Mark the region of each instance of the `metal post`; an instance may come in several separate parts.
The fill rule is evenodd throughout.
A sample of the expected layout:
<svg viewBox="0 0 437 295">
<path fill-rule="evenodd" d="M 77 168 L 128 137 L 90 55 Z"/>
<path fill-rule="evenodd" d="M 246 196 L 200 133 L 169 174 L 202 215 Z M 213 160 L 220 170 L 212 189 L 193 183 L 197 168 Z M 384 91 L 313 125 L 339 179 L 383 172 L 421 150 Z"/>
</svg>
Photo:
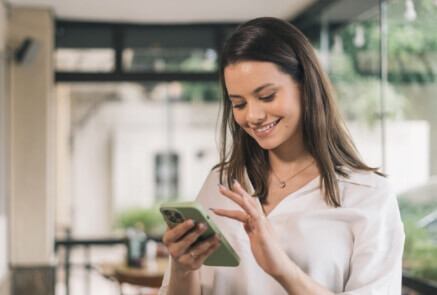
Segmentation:
<svg viewBox="0 0 437 295">
<path fill-rule="evenodd" d="M 90 251 L 90 246 L 91 245 L 87 244 L 85 246 L 85 266 L 86 270 L 85 277 L 85 294 L 89 295 L 90 293 L 91 281 L 91 270 Z"/>
<path fill-rule="evenodd" d="M 381 111 L 380 109 L 381 143 L 381 152 L 382 172 L 386 173 L 386 146 L 385 117 L 386 113 L 385 108 L 385 103 L 387 83 L 387 4 L 385 0 L 380 0 L 380 64 L 380 70 L 381 88 L 380 103 Z"/>
<path fill-rule="evenodd" d="M 324 69 L 328 74 L 329 71 L 329 25 L 328 20 L 323 15 L 321 21 L 320 43 L 321 62 Z"/>
<path fill-rule="evenodd" d="M 65 281 L 66 295 L 69 295 L 69 288 L 70 270 L 70 245 L 67 243 L 65 246 Z M 66 230 L 66 239 L 67 241 L 71 239 L 71 230 L 72 229 L 68 228 Z"/>
</svg>

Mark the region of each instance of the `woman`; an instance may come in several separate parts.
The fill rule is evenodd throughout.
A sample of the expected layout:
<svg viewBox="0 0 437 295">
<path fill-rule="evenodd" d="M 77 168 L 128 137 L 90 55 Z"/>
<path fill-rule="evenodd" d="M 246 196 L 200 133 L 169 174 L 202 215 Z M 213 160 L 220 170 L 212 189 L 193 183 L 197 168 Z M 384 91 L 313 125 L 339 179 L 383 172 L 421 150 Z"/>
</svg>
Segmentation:
<svg viewBox="0 0 437 295">
<path fill-rule="evenodd" d="M 241 258 L 240 266 L 234 268 L 201 266 L 203 262 L 219 245 L 220 237 L 214 236 L 207 240 L 194 243 L 206 228 L 189 220 L 165 232 L 163 239 L 171 255 L 171 265 L 166 274 L 159 294 L 367 294 L 401 294 L 401 262 L 404 240 L 403 228 L 395 195 L 382 173 L 364 164 L 360 158 L 339 114 L 330 84 L 320 65 L 310 44 L 303 34 L 290 24 L 275 18 L 258 18 L 241 25 L 226 43 L 221 56 L 220 73 L 223 91 L 221 161 L 210 173 L 197 198 L 197 202 L 212 210 L 211 216 Z M 227 131 L 232 136 L 232 146 L 227 143 Z"/>
</svg>

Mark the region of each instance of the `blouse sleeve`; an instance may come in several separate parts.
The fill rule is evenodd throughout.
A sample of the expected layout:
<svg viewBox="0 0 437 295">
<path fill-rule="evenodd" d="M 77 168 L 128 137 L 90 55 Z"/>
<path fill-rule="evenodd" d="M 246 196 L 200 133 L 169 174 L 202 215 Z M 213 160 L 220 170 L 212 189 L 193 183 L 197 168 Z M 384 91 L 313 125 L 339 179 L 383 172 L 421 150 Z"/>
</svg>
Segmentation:
<svg viewBox="0 0 437 295">
<path fill-rule="evenodd" d="M 163 295 L 167 294 L 168 289 L 169 285 L 170 276 L 171 266 L 171 257 L 169 257 L 169 260 L 167 268 L 165 272 L 161 286 L 159 290 L 159 291 L 158 295 Z"/>
<path fill-rule="evenodd" d="M 351 258 L 349 272 L 349 276 L 344 288 L 345 292 L 339 294 L 358 295 L 375 295 L 380 294 L 393 295 L 397 295 L 401 294 L 402 277 L 402 258 L 405 236 L 396 197 L 391 187 L 385 179 L 379 179 L 376 187 L 368 191 L 366 196 L 362 196 L 360 203 L 355 209 L 359 218 L 353 223 L 352 228 L 354 235 L 354 246 Z"/>
</svg>

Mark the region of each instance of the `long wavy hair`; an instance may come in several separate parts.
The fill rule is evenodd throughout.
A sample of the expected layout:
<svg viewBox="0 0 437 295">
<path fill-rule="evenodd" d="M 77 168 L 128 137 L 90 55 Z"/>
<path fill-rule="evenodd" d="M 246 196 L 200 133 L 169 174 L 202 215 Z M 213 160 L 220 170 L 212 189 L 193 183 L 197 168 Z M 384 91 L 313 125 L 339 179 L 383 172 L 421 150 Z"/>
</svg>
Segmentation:
<svg viewBox="0 0 437 295">
<path fill-rule="evenodd" d="M 247 191 L 249 185 L 245 178 L 246 170 L 255 191 L 255 195 L 265 204 L 268 191 L 268 178 L 270 167 L 267 151 L 261 148 L 255 140 L 244 131 L 236 122 L 233 115 L 231 102 L 228 97 L 224 76 L 226 66 L 245 61 L 259 61 L 275 63 L 279 70 L 291 76 L 294 81 L 300 84 L 302 113 L 301 122 L 304 145 L 313 158 L 320 172 L 320 184 L 323 199 L 328 205 L 336 207 L 341 206 L 338 184 L 336 174 L 349 178 L 345 167 L 354 170 L 371 171 L 381 175 L 377 168 L 371 168 L 362 161 L 340 114 L 331 85 L 319 62 L 309 41 L 297 28 L 287 22 L 275 18 L 265 17 L 251 20 L 239 26 L 226 42 L 222 51 L 220 59 L 220 79 L 223 95 L 221 102 L 221 128 L 220 161 L 218 165 L 220 176 L 220 184 L 226 182 L 230 188 L 233 178 L 237 179 Z M 232 140 L 228 147 L 228 131 Z"/>
</svg>

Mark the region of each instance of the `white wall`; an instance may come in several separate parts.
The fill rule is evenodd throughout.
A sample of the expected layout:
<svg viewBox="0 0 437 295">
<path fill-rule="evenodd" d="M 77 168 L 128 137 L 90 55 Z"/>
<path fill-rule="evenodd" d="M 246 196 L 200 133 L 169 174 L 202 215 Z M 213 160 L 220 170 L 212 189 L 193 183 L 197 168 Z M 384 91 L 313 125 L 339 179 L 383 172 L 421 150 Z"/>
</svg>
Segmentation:
<svg viewBox="0 0 437 295">
<path fill-rule="evenodd" d="M 191 200 L 195 198 L 205 178 L 212 166 L 218 162 L 218 156 L 215 139 L 215 123 L 219 104 L 203 104 L 173 103 L 168 117 L 165 103 L 155 102 L 115 102 L 104 104 L 81 129 L 75 131 L 72 159 L 73 166 L 72 171 L 72 199 L 74 203 L 73 224 L 73 231 L 76 236 L 106 235 L 110 232 L 114 217 L 120 210 L 135 207 L 147 207 L 155 202 L 156 189 L 155 178 L 155 158 L 156 154 L 165 152 L 168 145 L 179 156 L 178 187 L 178 198 Z M 167 135 L 168 123 L 173 133 Z M 197 157 L 198 152 L 203 152 L 203 157 Z M 165 120 L 170 117 L 170 121 Z"/>
<path fill-rule="evenodd" d="M 70 137 L 71 119 L 70 117 L 71 111 L 69 91 L 69 87 L 64 87 L 58 84 L 55 95 L 57 108 L 56 112 L 57 116 L 56 121 L 56 199 L 56 219 L 57 233 L 61 235 L 65 234 L 65 229 L 70 227 L 72 215 L 71 208 L 71 158 Z"/>
<path fill-rule="evenodd" d="M 423 120 L 429 123 L 430 133 L 429 151 L 430 157 L 430 175 L 437 175 L 437 118 L 436 114 L 437 106 L 437 101 L 436 97 L 437 89 L 437 83 L 427 83 L 419 84 L 409 83 L 395 86 L 399 92 L 409 99 L 409 104 L 413 107 L 410 107 L 408 117 L 415 120 Z"/>
<path fill-rule="evenodd" d="M 411 188 L 424 183 L 430 178 L 430 126 L 427 121 L 419 120 L 406 120 L 404 121 L 388 121 L 386 124 L 386 173 L 388 174 L 390 181 L 394 186 L 396 193 L 400 193 Z M 356 145 L 363 158 L 368 165 L 375 167 L 381 167 L 382 163 L 381 158 L 382 153 L 381 148 L 381 132 L 380 125 L 377 125 L 372 128 L 356 123 L 348 123 L 348 127 Z"/>
</svg>

